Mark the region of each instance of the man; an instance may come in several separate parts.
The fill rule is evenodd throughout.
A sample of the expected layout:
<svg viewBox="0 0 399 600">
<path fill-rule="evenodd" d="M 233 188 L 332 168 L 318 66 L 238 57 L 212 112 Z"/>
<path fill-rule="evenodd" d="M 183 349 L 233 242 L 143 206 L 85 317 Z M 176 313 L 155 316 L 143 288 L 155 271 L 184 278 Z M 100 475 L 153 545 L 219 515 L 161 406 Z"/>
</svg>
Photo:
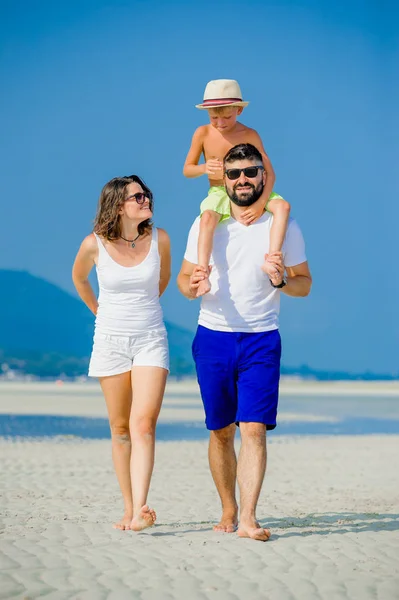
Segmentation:
<svg viewBox="0 0 399 600">
<path fill-rule="evenodd" d="M 211 292 L 202 298 L 198 328 L 193 344 L 193 354 L 206 417 L 206 425 L 210 432 L 209 455 L 210 469 L 222 503 L 222 518 L 214 530 L 228 532 L 238 531 L 239 536 L 265 541 L 270 537 L 270 531 L 261 527 L 256 518 L 256 508 L 266 469 L 266 430 L 276 428 L 281 347 L 278 325 L 280 292 L 293 296 L 303 297 L 309 295 L 311 282 L 302 235 L 296 221 L 290 220 L 282 252 L 267 256 L 275 265 L 275 273 L 271 279 L 262 269 L 269 242 L 272 217 L 267 211 L 254 224 L 247 226 L 240 222 L 241 214 L 261 196 L 266 180 L 261 154 L 252 144 L 241 144 L 232 148 L 224 158 L 224 180 L 231 207 L 231 217 L 216 228 L 210 268 Z M 195 298 L 199 284 L 208 273 L 197 265 L 197 249 L 199 226 L 199 216 L 190 230 L 185 256 L 178 278 L 179 290 L 189 299 Z M 241 448 L 237 462 L 234 447 L 236 423 L 240 426 Z M 238 508 L 235 495 L 236 478 L 240 489 L 240 512 L 238 525 Z"/>
</svg>

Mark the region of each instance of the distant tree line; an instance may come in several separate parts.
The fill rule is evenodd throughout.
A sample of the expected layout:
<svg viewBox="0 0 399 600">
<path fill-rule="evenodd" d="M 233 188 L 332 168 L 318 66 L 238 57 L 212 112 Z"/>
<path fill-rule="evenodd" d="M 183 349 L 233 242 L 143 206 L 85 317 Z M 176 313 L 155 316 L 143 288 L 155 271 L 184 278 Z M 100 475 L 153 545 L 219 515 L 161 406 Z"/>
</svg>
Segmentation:
<svg viewBox="0 0 399 600">
<path fill-rule="evenodd" d="M 55 352 L 45 352 L 29 350 L 12 350 L 0 349 L 0 374 L 4 375 L 13 373 L 17 376 L 29 375 L 37 378 L 48 379 L 66 378 L 71 379 L 87 375 L 89 357 L 78 357 Z M 314 379 L 322 381 L 357 380 L 399 380 L 399 374 L 378 374 L 370 372 L 360 373 L 350 373 L 341 371 L 314 370 L 305 364 L 299 367 L 290 367 L 282 366 L 281 375 L 296 376 L 305 379 Z M 172 377 L 186 377 L 195 376 L 195 369 L 191 357 L 184 358 L 172 354 L 170 368 Z"/>
</svg>

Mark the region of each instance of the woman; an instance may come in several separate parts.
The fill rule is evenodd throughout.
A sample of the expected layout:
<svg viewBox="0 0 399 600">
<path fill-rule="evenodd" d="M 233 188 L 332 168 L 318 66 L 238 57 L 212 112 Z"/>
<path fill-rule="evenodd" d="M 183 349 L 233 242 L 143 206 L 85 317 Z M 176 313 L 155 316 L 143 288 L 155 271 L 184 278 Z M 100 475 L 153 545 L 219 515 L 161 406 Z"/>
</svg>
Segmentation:
<svg viewBox="0 0 399 600">
<path fill-rule="evenodd" d="M 146 503 L 154 462 L 155 429 L 163 397 L 169 367 L 167 336 L 159 299 L 170 281 L 170 244 L 168 235 L 164 230 L 155 228 L 152 223 L 153 203 L 151 191 L 137 175 L 113 179 L 105 185 L 101 193 L 93 232 L 83 240 L 73 266 L 73 282 L 80 297 L 96 316 L 94 340 L 88 376 L 98 377 L 106 402 L 111 430 L 113 462 L 124 501 L 124 516 L 114 527 L 139 531 L 153 525 L 157 515 Z M 96 265 L 99 288 L 98 302 L 88 279 L 92 266 Z"/>
</svg>

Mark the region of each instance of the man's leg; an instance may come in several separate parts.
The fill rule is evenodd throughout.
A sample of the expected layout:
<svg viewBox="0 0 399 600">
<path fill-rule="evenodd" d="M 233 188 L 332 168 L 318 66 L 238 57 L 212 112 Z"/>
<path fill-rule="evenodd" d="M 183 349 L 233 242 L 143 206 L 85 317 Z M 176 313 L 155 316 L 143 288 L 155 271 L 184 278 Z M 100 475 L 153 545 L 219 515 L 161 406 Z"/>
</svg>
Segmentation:
<svg viewBox="0 0 399 600">
<path fill-rule="evenodd" d="M 266 469 L 266 460 L 267 456 L 266 447 L 266 428 L 264 424 L 260 423 L 250 423 L 240 422 L 241 442 L 241 447 L 238 461 L 237 474 L 240 493 L 240 519 L 238 533 L 239 537 L 249 537 L 256 540 L 263 541 L 267 541 L 270 536 L 270 530 L 261 528 L 256 518 L 256 508 L 260 493 Z"/>
<path fill-rule="evenodd" d="M 235 494 L 237 463 L 234 446 L 234 441 L 236 426 L 234 423 L 224 428 L 211 431 L 209 445 L 209 462 L 212 475 L 222 504 L 222 516 L 220 522 L 213 528 L 216 531 L 231 533 L 237 530 L 237 504 Z"/>
</svg>

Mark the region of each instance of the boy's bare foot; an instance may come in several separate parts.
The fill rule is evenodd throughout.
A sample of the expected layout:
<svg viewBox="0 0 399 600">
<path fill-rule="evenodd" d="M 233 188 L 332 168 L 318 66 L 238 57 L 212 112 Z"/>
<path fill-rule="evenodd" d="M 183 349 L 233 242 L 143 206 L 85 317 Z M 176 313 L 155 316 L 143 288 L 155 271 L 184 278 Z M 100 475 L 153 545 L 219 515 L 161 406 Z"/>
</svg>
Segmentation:
<svg viewBox="0 0 399 600">
<path fill-rule="evenodd" d="M 137 514 L 133 518 L 130 525 L 130 529 L 134 531 L 140 531 L 145 529 L 154 525 L 156 520 L 156 514 L 154 510 L 149 508 L 148 505 L 144 505 Z"/>
<path fill-rule="evenodd" d="M 237 530 L 238 521 L 237 520 L 237 513 L 224 513 L 221 518 L 218 524 L 213 527 L 214 532 L 233 533 Z"/>
<path fill-rule="evenodd" d="M 206 279 L 201 280 L 197 289 L 196 297 L 199 297 L 204 295 L 210 291 L 211 290 L 211 286 L 208 278 L 204 278 Z"/>
<path fill-rule="evenodd" d="M 132 519 L 132 514 L 128 513 L 125 513 L 121 520 L 113 525 L 114 530 L 115 529 L 124 530 L 129 530 Z"/>
<path fill-rule="evenodd" d="M 239 537 L 248 538 L 260 541 L 267 541 L 270 537 L 271 533 L 270 530 L 262 528 L 259 523 L 255 520 L 256 521 L 240 522 L 240 524 L 237 533 Z"/>
</svg>

